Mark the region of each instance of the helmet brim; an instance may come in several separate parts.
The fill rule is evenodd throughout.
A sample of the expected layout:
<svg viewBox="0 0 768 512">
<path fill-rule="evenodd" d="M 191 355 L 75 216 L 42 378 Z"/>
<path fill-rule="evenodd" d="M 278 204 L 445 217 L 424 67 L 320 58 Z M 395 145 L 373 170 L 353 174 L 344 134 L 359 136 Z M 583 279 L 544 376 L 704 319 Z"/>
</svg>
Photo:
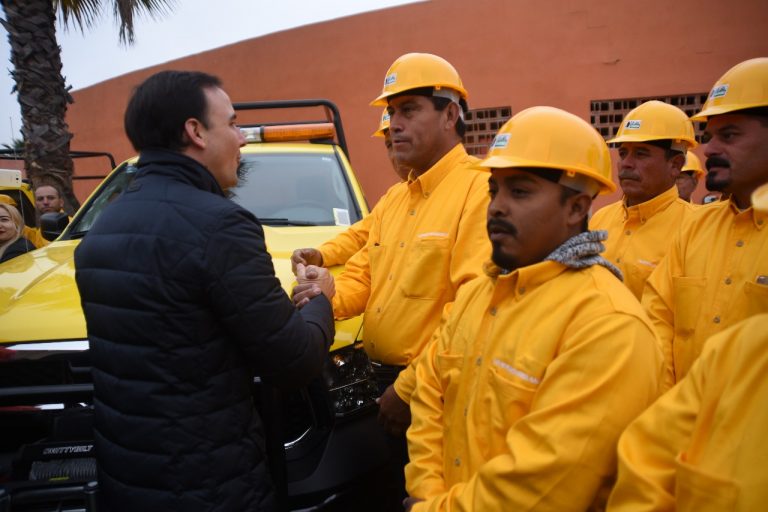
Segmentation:
<svg viewBox="0 0 768 512">
<path fill-rule="evenodd" d="M 599 194 L 608 194 L 616 191 L 616 185 L 611 181 L 598 174 L 591 169 L 587 168 L 566 167 L 551 163 L 543 164 L 541 162 L 499 155 L 495 155 L 487 158 L 477 163 L 473 167 L 478 170 L 490 172 L 493 168 L 530 168 L 555 169 L 567 172 L 575 172 L 588 177 L 598 182 L 600 186 Z"/>
<path fill-rule="evenodd" d="M 709 117 L 730 113 L 738 113 L 738 111 L 768 106 L 768 105 L 762 102 L 751 104 L 743 104 L 735 105 L 731 104 L 727 105 L 715 105 L 707 107 L 690 117 L 691 120 L 697 122 L 706 122 Z"/>
</svg>

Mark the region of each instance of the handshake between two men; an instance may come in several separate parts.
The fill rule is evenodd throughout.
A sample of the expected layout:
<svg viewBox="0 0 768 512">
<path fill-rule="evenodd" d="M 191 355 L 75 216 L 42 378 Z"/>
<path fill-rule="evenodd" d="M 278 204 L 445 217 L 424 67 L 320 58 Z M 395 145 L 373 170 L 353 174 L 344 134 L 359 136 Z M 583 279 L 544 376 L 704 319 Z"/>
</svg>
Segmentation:
<svg viewBox="0 0 768 512">
<path fill-rule="evenodd" d="M 308 248 L 295 251 L 291 257 L 292 268 L 297 280 L 297 284 L 293 291 L 293 300 L 295 305 L 300 308 L 307 304 L 313 298 L 323 293 L 330 302 L 335 294 L 335 287 L 334 280 L 328 269 L 322 267 L 322 256 L 320 252 L 315 249 Z"/>
</svg>

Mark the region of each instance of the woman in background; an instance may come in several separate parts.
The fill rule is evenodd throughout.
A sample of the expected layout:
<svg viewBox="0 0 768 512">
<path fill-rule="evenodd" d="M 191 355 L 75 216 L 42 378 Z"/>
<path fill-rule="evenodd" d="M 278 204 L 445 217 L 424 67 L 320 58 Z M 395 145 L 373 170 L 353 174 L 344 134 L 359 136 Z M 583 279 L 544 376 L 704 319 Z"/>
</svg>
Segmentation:
<svg viewBox="0 0 768 512">
<path fill-rule="evenodd" d="M 35 246 L 28 240 L 20 235 L 23 228 L 23 223 L 21 215 L 15 207 L 9 204 L 0 203 L 0 263 L 35 249 Z"/>
</svg>

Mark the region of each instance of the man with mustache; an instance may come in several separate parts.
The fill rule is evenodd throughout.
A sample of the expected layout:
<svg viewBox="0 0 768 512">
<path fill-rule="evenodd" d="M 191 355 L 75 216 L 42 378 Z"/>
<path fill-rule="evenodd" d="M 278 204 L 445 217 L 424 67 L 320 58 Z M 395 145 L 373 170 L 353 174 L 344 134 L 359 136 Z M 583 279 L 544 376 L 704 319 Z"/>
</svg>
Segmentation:
<svg viewBox="0 0 768 512">
<path fill-rule="evenodd" d="M 750 196 L 757 187 L 768 181 L 768 57 L 746 60 L 727 71 L 715 85 L 701 111 L 691 118 L 695 121 L 705 121 L 706 189 L 721 192 L 731 198 L 695 210 L 683 224 L 667 255 L 647 281 L 642 301 L 660 337 L 664 351 L 666 367 L 665 384 L 667 389 L 684 377 L 700 353 L 705 340 L 726 328 L 752 315 L 768 310 L 768 214 L 752 208 Z"/>
<path fill-rule="evenodd" d="M 389 134 L 395 161 L 412 169 L 408 180 L 392 187 L 373 209 L 371 228 L 366 246 L 347 261 L 345 269 L 335 280 L 334 314 L 338 318 L 349 318 L 364 313 L 364 347 L 374 364 L 381 392 L 379 420 L 393 436 L 393 450 L 401 452 L 391 470 L 404 497 L 403 467 L 407 459 L 404 433 L 410 422 L 409 398 L 415 385 L 412 363 L 422 351 L 438 326 L 443 312 L 453 301 L 460 287 L 478 276 L 490 252 L 488 241 L 484 234 L 485 212 L 488 203 L 487 188 L 483 174 L 472 167 L 478 160 L 468 155 L 461 142 L 465 129 L 463 117 L 467 107 L 467 93 L 455 68 L 439 56 L 422 53 L 409 53 L 398 58 L 386 73 L 382 92 L 371 104 L 386 108 L 390 115 Z M 400 500 L 383 509 L 400 509 Z M 301 288 L 296 288 L 295 300 L 302 300 Z"/>
<path fill-rule="evenodd" d="M 603 506 L 615 471 L 615 446 L 622 429 L 657 397 L 663 361 L 653 329 L 639 303 L 617 277 L 618 269 L 599 255 L 605 234 L 587 230 L 587 217 L 594 195 L 613 191 L 609 151 L 603 139 L 585 120 L 553 107 L 532 107 L 517 114 L 502 127 L 481 167 L 489 171 L 490 204 L 487 211 L 487 230 L 492 246 L 492 261 L 484 265 L 485 274 L 462 288 L 445 322 L 416 365 L 417 383 L 411 402 L 413 421 L 408 433 L 410 464 L 406 466 L 407 508 L 413 512 L 531 510 L 582 511 Z"/>
<path fill-rule="evenodd" d="M 694 208 L 679 197 L 676 181 L 686 160 L 686 150 L 696 146 L 693 125 L 684 112 L 676 107 L 654 100 L 642 104 L 625 115 L 616 137 L 607 142 L 619 144 L 619 180 L 624 196 L 621 200 L 606 206 L 596 212 L 589 223 L 592 230 L 606 230 L 608 234 L 604 256 L 622 270 L 625 284 L 640 301 L 645 281 L 668 250 L 671 241 L 680 224 Z"/>
</svg>

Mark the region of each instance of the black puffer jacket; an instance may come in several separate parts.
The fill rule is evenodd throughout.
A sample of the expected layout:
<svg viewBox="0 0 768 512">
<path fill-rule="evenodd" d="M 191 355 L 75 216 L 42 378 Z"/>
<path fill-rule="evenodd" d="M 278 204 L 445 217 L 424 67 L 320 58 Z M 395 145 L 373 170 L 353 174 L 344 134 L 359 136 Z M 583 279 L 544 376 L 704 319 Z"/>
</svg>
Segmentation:
<svg viewBox="0 0 768 512">
<path fill-rule="evenodd" d="M 274 499 L 267 469 L 261 419 L 254 409 L 250 392 L 253 375 L 272 376 L 299 386 L 318 374 L 333 336 L 332 306 L 322 295 L 298 312 L 281 288 L 265 246 L 263 230 L 253 215 L 226 198 L 210 173 L 195 161 L 175 152 L 144 151 L 139 162 L 140 172 L 125 193 L 108 206 L 75 252 L 76 278 L 87 322 L 92 357 L 95 392 L 95 434 L 101 494 L 105 511 L 248 511 L 273 509 Z"/>
<path fill-rule="evenodd" d="M 26 253 L 32 251 L 36 248 L 30 241 L 23 237 L 19 237 L 15 242 L 8 246 L 0 257 L 0 263 L 4 262 Z"/>
</svg>

